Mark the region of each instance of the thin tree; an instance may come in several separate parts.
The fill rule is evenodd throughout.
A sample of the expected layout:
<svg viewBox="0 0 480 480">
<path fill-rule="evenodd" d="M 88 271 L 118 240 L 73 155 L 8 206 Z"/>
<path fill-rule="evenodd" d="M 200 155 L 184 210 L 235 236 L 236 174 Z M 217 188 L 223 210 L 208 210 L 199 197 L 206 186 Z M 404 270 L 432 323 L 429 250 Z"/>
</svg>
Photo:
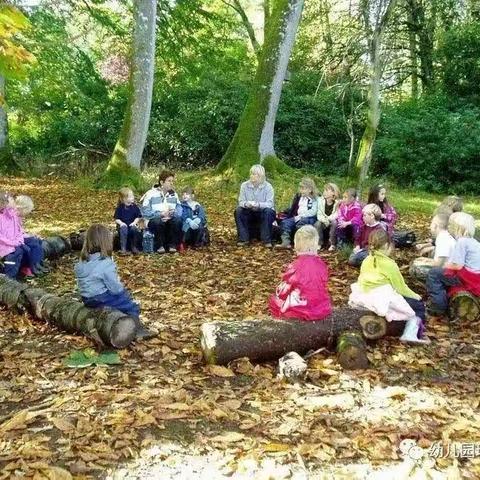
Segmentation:
<svg viewBox="0 0 480 480">
<path fill-rule="evenodd" d="M 253 163 L 265 163 L 269 170 L 273 170 L 285 168 L 284 164 L 277 158 L 274 147 L 273 137 L 275 122 L 286 72 L 301 16 L 304 0 L 272 0 L 273 7 L 269 17 L 264 42 L 260 56 L 256 74 L 247 102 L 235 134 L 224 156 L 218 166 L 219 171 L 231 170 L 244 174 Z"/>
<path fill-rule="evenodd" d="M 380 101 L 380 95 L 381 81 L 386 59 L 385 51 L 382 47 L 382 42 L 386 27 L 396 4 L 398 0 L 361 0 L 360 7 L 363 20 L 368 47 L 368 54 L 370 73 L 370 78 L 368 96 L 368 109 L 365 129 L 360 142 L 356 160 L 352 174 L 352 176 L 358 179 L 358 190 L 360 192 L 369 170 L 381 112 Z"/>
</svg>

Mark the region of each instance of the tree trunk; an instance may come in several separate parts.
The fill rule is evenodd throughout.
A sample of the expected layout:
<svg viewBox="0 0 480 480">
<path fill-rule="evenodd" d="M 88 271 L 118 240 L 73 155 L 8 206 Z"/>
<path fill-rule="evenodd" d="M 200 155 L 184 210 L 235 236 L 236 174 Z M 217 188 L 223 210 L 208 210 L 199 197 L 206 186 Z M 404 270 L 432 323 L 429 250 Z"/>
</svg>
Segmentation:
<svg viewBox="0 0 480 480">
<path fill-rule="evenodd" d="M 409 47 L 411 75 L 411 92 L 412 98 L 417 99 L 418 97 L 418 63 L 417 40 L 417 27 L 418 23 L 417 16 L 417 0 L 407 0 L 407 15 L 408 21 L 407 26 L 409 41 Z"/>
<path fill-rule="evenodd" d="M 418 51 L 420 62 L 420 67 L 422 86 L 423 92 L 428 92 L 432 90 L 434 86 L 434 69 L 433 65 L 434 47 L 434 36 L 436 20 L 436 13 L 435 6 L 433 5 L 430 19 L 427 15 L 424 2 L 419 2 L 418 7 L 418 36 L 419 40 L 418 45 Z"/>
<path fill-rule="evenodd" d="M 5 103 L 5 78 L 0 75 L 0 170 L 7 172 L 15 170 L 16 165 L 14 164 L 9 142 L 8 131 L 8 118 Z"/>
<path fill-rule="evenodd" d="M 110 346 L 116 348 L 126 348 L 135 338 L 136 320 L 116 310 L 108 309 L 92 309 L 85 307 L 80 301 L 67 297 L 60 297 L 50 294 L 39 288 L 33 288 L 0 274 L 0 303 L 10 308 L 16 308 L 22 310 L 28 310 L 36 318 L 54 325 L 60 329 L 72 333 L 82 334 L 92 339 L 99 346 Z"/>
<path fill-rule="evenodd" d="M 247 357 L 252 361 L 261 361 L 276 360 L 290 351 L 294 351 L 302 355 L 311 350 L 315 350 L 323 346 L 332 347 L 336 344 L 338 337 L 345 332 L 363 332 L 360 320 L 364 315 L 370 315 L 368 312 L 346 308 L 340 308 L 333 311 L 332 315 L 321 321 L 273 320 L 243 320 L 227 322 L 214 322 L 204 323 L 201 328 L 201 345 L 205 361 L 210 364 L 225 364 L 237 358 Z M 387 335 L 400 336 L 403 331 L 404 322 L 389 322 L 387 326 Z"/>
<path fill-rule="evenodd" d="M 351 171 L 351 176 L 358 179 L 358 192 L 360 196 L 364 182 L 368 175 L 369 170 L 380 117 L 380 85 L 384 67 L 384 59 L 382 53 L 382 43 L 384 32 L 397 0 L 386 0 L 383 14 L 380 10 L 383 2 L 377 5 L 377 10 L 374 21 L 374 29 L 369 25 L 372 21 L 372 13 L 367 2 L 363 12 L 362 12 L 368 36 L 370 68 L 371 69 L 370 82 L 368 97 L 369 108 L 365 130 L 361 139 L 353 173 Z"/>
<path fill-rule="evenodd" d="M 273 137 L 275 122 L 284 80 L 302 11 L 304 0 L 274 0 L 274 4 L 265 33 L 265 38 L 255 78 L 249 96 L 234 137 L 224 156 L 218 166 L 219 171 L 232 170 L 245 175 L 252 164 L 258 163 L 265 164 L 268 170 L 273 170 L 285 168 L 276 156 L 274 148 Z"/>
<path fill-rule="evenodd" d="M 107 168 L 107 173 L 117 171 L 123 172 L 133 169 L 139 170 L 147 136 L 151 109 L 154 73 L 155 36 L 156 18 L 156 0 L 135 0 L 135 16 L 129 85 L 129 95 L 123 125 L 111 159 Z"/>
</svg>

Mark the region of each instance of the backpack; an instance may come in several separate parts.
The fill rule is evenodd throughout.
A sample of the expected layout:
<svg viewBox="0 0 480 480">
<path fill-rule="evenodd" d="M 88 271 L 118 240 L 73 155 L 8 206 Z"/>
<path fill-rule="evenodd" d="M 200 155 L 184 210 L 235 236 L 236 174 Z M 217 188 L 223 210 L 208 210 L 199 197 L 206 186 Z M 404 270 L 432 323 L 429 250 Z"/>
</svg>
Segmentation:
<svg viewBox="0 0 480 480">
<path fill-rule="evenodd" d="M 412 247 L 415 243 L 417 238 L 415 232 L 412 230 L 406 230 L 404 231 L 394 231 L 392 237 L 395 247 L 400 248 L 408 248 Z"/>
</svg>

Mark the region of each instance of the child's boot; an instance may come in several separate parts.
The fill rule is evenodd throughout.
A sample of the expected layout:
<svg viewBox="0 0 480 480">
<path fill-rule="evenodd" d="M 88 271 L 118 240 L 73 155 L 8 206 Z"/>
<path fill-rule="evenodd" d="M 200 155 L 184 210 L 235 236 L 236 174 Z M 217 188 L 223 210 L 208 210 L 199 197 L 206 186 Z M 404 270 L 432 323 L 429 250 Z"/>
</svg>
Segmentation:
<svg viewBox="0 0 480 480">
<path fill-rule="evenodd" d="M 137 317 L 136 322 L 136 326 L 135 339 L 138 340 L 147 339 L 156 336 L 156 333 L 153 332 L 146 328 L 144 324 Z"/>
<path fill-rule="evenodd" d="M 427 336 L 422 339 L 418 339 L 418 333 L 421 320 L 419 317 L 415 316 L 407 320 L 402 336 L 400 337 L 400 341 L 404 342 L 426 344 L 430 343 L 430 340 Z"/>
<path fill-rule="evenodd" d="M 290 233 L 282 233 L 281 237 L 282 243 L 278 245 L 276 245 L 277 248 L 290 249 L 291 247 Z"/>
</svg>

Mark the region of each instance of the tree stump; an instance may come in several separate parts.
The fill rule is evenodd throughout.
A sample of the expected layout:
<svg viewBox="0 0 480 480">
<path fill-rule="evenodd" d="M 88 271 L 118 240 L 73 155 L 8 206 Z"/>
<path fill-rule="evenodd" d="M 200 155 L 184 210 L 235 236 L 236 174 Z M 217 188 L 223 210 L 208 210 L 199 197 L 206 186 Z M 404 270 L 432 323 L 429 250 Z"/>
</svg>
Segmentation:
<svg viewBox="0 0 480 480">
<path fill-rule="evenodd" d="M 337 358 L 342 367 L 349 370 L 362 369 L 368 368 L 369 362 L 367 355 L 367 346 L 365 341 L 360 332 L 353 331 L 351 332 L 344 332 L 339 335 L 337 342 Z"/>
<path fill-rule="evenodd" d="M 462 291 L 454 294 L 449 300 L 449 317 L 454 320 L 459 320 L 463 322 L 473 322 L 480 319 L 480 299 L 467 291 Z"/>
<path fill-rule="evenodd" d="M 237 358 L 247 357 L 252 361 L 263 361 L 276 360 L 289 352 L 294 351 L 301 355 L 321 347 L 334 348 L 338 338 L 342 333 L 351 331 L 362 332 L 361 318 L 369 312 L 347 308 L 337 308 L 326 318 L 319 321 L 279 320 L 272 319 L 258 320 L 241 320 L 222 322 L 210 322 L 202 324 L 200 341 L 206 363 L 224 365 Z M 398 336 L 402 334 L 405 322 L 385 322 L 386 335 Z"/>
<path fill-rule="evenodd" d="M 18 309 L 30 311 L 35 318 L 46 321 L 62 330 L 75 334 L 82 334 L 92 339 L 100 346 L 111 346 L 115 348 L 125 348 L 135 339 L 136 329 L 136 320 L 116 310 L 107 308 L 99 309 L 86 308 L 81 302 L 73 298 L 65 296 L 61 297 L 49 293 L 39 288 L 32 288 L 9 278 L 4 275 L 0 275 L 0 303 L 10 308 L 14 307 Z"/>
</svg>

